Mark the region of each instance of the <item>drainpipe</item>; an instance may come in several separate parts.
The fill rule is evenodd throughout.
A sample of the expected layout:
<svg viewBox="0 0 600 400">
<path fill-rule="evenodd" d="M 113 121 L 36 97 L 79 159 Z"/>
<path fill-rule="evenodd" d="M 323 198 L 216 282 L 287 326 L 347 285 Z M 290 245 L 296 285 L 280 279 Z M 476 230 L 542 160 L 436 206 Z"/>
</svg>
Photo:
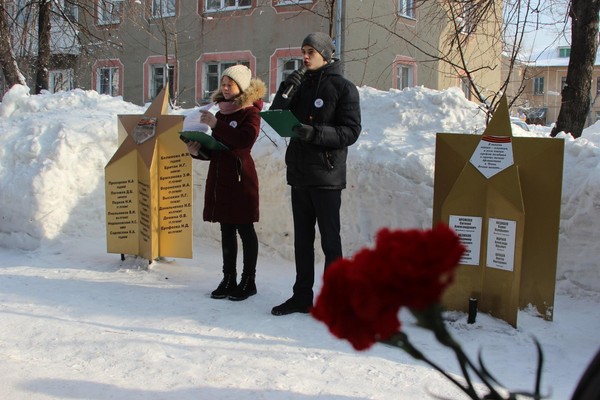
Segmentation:
<svg viewBox="0 0 600 400">
<path fill-rule="evenodd" d="M 336 24 L 335 47 L 335 51 L 337 58 L 342 59 L 341 51 L 342 53 L 342 16 L 343 0 L 337 0 L 336 3 L 337 8 L 336 19 Z"/>
</svg>

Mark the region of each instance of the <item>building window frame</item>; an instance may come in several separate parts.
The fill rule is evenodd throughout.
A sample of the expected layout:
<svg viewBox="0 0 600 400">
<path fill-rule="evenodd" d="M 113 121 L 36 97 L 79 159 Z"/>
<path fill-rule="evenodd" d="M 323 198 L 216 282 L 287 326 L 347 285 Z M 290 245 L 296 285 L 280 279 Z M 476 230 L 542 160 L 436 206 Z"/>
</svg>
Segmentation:
<svg viewBox="0 0 600 400">
<path fill-rule="evenodd" d="M 211 53 L 206 53 L 196 60 L 196 104 L 202 104 L 207 103 L 214 91 L 218 89 L 220 85 L 219 79 L 222 73 L 227 67 L 238 64 L 246 65 L 252 71 L 253 75 L 256 68 L 256 57 L 249 51 L 232 51 L 234 52 Z"/>
<path fill-rule="evenodd" d="M 544 89 L 545 91 L 544 84 L 544 77 L 534 77 L 533 80 L 533 95 L 537 96 L 542 95 L 544 95 Z"/>
<path fill-rule="evenodd" d="M 396 89 L 400 90 L 414 86 L 417 80 L 416 69 L 416 61 L 414 58 L 406 56 L 396 56 L 393 62 L 393 80 L 392 87 Z"/>
<path fill-rule="evenodd" d="M 303 58 L 299 57 L 291 57 L 287 58 L 282 58 L 278 59 L 277 66 L 278 64 L 276 79 L 277 87 L 293 72 L 299 69 L 303 64 Z"/>
<path fill-rule="evenodd" d="M 66 18 L 67 18 L 71 21 L 78 21 L 79 8 L 77 4 L 74 2 L 68 2 L 63 0 L 59 0 L 59 5 L 61 6 L 62 12 Z"/>
<path fill-rule="evenodd" d="M 96 5 L 96 21 L 97 25 L 101 26 L 112 25 L 116 25 L 121 23 L 123 19 L 123 10 L 124 0 L 97 0 Z"/>
<path fill-rule="evenodd" d="M 308 10 L 312 10 L 315 8 L 317 1 L 313 0 L 272 0 L 271 3 L 272 8 L 274 9 L 276 13 L 280 13 L 301 12 Z"/>
<path fill-rule="evenodd" d="M 402 17 L 406 18 L 415 19 L 416 17 L 416 7 L 415 0 L 398 0 L 397 5 L 397 14 Z"/>
<path fill-rule="evenodd" d="M 291 72 L 289 63 L 287 66 L 285 65 L 292 60 L 299 60 L 294 62 L 298 69 L 302 64 L 303 57 L 301 49 L 299 46 L 294 48 L 286 48 L 276 49 L 270 58 L 269 77 L 269 93 L 276 93 L 281 83 Z"/>
<path fill-rule="evenodd" d="M 201 97 L 202 101 L 208 101 L 213 93 L 219 89 L 220 85 L 220 77 L 224 70 L 235 65 L 244 65 L 250 69 L 250 64 L 249 60 L 217 60 L 204 63 L 203 68 L 203 85 L 204 91 Z"/>
<path fill-rule="evenodd" d="M 293 5 L 312 4 L 313 0 L 274 0 L 275 6 L 288 6 Z"/>
<path fill-rule="evenodd" d="M 203 0 L 204 8 L 205 12 L 222 12 L 242 10 L 250 9 L 254 6 L 252 0 Z"/>
<path fill-rule="evenodd" d="M 73 89 L 73 75 L 74 77 L 73 69 L 59 69 L 55 70 L 50 70 L 48 78 L 48 88 L 49 92 L 54 93 L 61 91 L 68 91 Z"/>
<path fill-rule="evenodd" d="M 99 94 L 103 94 L 115 97 L 119 91 L 119 85 L 120 69 L 117 67 L 99 67 L 97 75 L 97 90 Z"/>
<path fill-rule="evenodd" d="M 120 60 L 112 59 L 110 60 L 100 60 L 95 63 L 93 67 L 92 81 L 93 89 L 100 94 L 106 94 L 114 97 L 123 95 L 123 71 L 124 67 Z"/>
<path fill-rule="evenodd" d="M 558 50 L 559 54 L 559 58 L 570 58 L 571 48 L 571 47 L 566 46 L 564 47 L 559 47 Z"/>
<path fill-rule="evenodd" d="M 476 5 L 469 2 L 465 2 L 460 5 L 460 16 L 458 20 L 458 31 L 462 34 L 469 35 L 474 33 L 477 27 L 474 21 L 474 14 Z"/>
<path fill-rule="evenodd" d="M 472 98 L 472 84 L 468 76 L 465 74 L 466 75 L 461 75 L 459 78 L 459 83 L 461 90 L 463 93 L 466 99 L 470 101 Z"/>
<path fill-rule="evenodd" d="M 178 0 L 150 0 L 150 18 L 155 19 L 173 17 L 177 15 Z"/>
<path fill-rule="evenodd" d="M 151 102 L 160 92 L 164 86 L 164 84 L 168 79 L 169 85 L 169 99 L 174 102 L 177 97 L 178 85 L 178 63 L 175 57 L 171 55 L 167 57 L 163 56 L 149 56 L 143 64 L 143 86 L 143 102 Z M 162 87 L 158 87 L 157 83 L 159 78 L 156 75 L 159 68 L 163 68 L 162 74 L 160 80 Z M 168 69 L 167 74 L 165 74 L 164 67 Z"/>
<path fill-rule="evenodd" d="M 175 78 L 175 65 L 171 63 L 160 63 L 156 64 L 150 64 L 148 67 L 148 79 L 149 77 L 148 86 L 148 100 L 154 100 L 162 90 L 167 82 L 169 86 L 169 99 L 172 100 L 175 98 L 174 82 Z"/>
<path fill-rule="evenodd" d="M 397 64 L 396 67 L 397 71 L 396 72 L 397 76 L 396 81 L 397 85 L 397 89 L 403 89 L 408 88 L 414 86 L 414 83 L 412 78 L 413 72 L 413 66 L 404 64 Z"/>
</svg>

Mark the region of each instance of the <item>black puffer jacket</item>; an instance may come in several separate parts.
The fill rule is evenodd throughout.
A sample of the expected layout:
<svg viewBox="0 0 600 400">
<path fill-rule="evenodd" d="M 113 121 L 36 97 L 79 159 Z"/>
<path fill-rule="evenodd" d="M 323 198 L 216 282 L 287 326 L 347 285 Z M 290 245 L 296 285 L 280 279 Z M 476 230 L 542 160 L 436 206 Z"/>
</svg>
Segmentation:
<svg viewBox="0 0 600 400">
<path fill-rule="evenodd" d="M 289 101 L 283 100 L 281 95 L 285 90 L 285 84 L 281 85 L 270 109 L 290 109 L 300 122 L 315 127 L 315 138 L 309 143 L 298 139 L 292 139 L 286 151 L 287 179 L 288 184 L 295 187 L 308 187 L 328 189 L 342 189 L 346 187 L 346 169 L 347 147 L 357 142 L 361 129 L 361 120 L 359 96 L 356 86 L 341 75 L 341 62 L 337 60 L 315 71 L 307 71 L 302 82 Z"/>
</svg>

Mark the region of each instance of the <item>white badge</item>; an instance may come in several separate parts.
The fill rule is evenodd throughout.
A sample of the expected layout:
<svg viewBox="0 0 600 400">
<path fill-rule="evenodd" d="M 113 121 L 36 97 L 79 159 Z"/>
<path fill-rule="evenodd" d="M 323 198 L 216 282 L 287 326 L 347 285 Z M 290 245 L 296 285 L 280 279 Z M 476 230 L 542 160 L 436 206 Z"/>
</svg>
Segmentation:
<svg viewBox="0 0 600 400">
<path fill-rule="evenodd" d="M 229 124 L 231 127 L 236 128 L 237 126 L 237 121 L 231 121 Z"/>
<path fill-rule="evenodd" d="M 321 98 L 317 98 L 314 103 L 314 104 L 316 108 L 320 108 L 323 107 L 324 103 L 322 99 Z"/>
</svg>

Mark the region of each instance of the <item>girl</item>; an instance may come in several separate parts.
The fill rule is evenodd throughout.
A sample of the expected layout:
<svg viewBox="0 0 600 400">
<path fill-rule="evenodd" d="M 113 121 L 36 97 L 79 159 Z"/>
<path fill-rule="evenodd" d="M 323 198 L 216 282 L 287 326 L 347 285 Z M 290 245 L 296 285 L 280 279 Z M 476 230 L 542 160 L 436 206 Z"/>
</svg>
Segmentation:
<svg viewBox="0 0 600 400">
<path fill-rule="evenodd" d="M 255 282 L 256 265 L 258 254 L 258 241 L 254 226 L 259 219 L 259 204 L 258 179 L 251 151 L 260 130 L 260 114 L 263 104 L 262 98 L 266 92 L 266 86 L 261 80 L 252 78 L 250 69 L 242 65 L 236 65 L 226 69 L 221 76 L 220 87 L 211 97 L 220 109 L 215 115 L 207 111 L 201 111 L 200 122 L 212 127 L 212 137 L 227 146 L 228 150 L 219 151 L 202 148 L 199 142 L 188 142 L 187 147 L 191 156 L 197 159 L 210 160 L 205 189 L 203 217 L 204 221 L 219 222 L 221 230 L 223 261 L 223 279 L 215 290 L 211 293 L 211 297 L 217 299 L 244 300 L 257 293 Z M 236 233 L 240 234 L 243 250 L 243 267 L 241 281 L 237 285 L 237 239 Z"/>
</svg>

